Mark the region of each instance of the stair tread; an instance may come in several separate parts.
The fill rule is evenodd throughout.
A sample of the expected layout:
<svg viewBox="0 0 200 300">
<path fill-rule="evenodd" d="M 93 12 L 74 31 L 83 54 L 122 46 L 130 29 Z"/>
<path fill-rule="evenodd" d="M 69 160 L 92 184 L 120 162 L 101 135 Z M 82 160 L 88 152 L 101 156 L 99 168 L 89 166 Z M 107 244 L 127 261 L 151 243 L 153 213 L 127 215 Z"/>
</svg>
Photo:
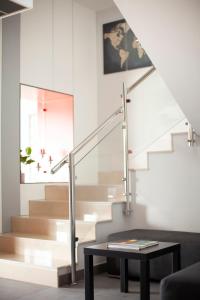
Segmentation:
<svg viewBox="0 0 200 300">
<path fill-rule="evenodd" d="M 95 184 L 79 184 L 75 186 L 78 187 L 88 187 L 86 188 L 91 187 L 108 187 L 110 188 L 115 187 L 119 187 L 123 185 L 124 184 L 115 184 L 117 183 L 110 184 L 99 183 Z M 54 187 L 58 188 L 56 187 L 60 188 L 59 187 L 63 188 L 64 187 L 68 187 L 68 185 L 48 185 L 45 187 Z"/>
<path fill-rule="evenodd" d="M 70 238 L 66 239 L 65 233 L 63 237 L 61 234 L 60 238 L 58 238 L 48 235 L 41 235 L 19 232 L 14 232 L 10 233 L 1 234 L 0 237 L 0 238 L 5 237 L 18 238 L 23 238 L 42 241 L 47 241 L 60 244 L 63 244 L 67 246 L 69 245 L 69 239 Z M 80 237 L 78 233 L 79 242 L 80 243 L 78 244 L 92 241 L 95 238 L 91 237 L 81 236 Z M 95 224 L 93 223 L 95 222 L 88 222 L 86 223 L 91 224 L 93 225 L 103 222 L 104 220 L 102 221 L 96 221 Z M 105 221 L 110 221 L 110 219 L 106 219 Z"/>
<path fill-rule="evenodd" d="M 111 198 L 108 200 L 102 200 L 104 201 L 96 200 L 77 200 L 76 203 L 85 203 L 89 204 L 87 203 L 96 204 L 102 204 L 102 205 L 115 203 L 116 202 L 120 202 L 124 200 L 118 199 L 117 197 L 115 198 Z M 51 204 L 53 203 L 54 205 L 60 203 L 64 203 L 68 204 L 69 201 L 67 200 L 60 201 L 56 200 L 48 200 L 43 199 L 39 200 L 29 200 L 30 202 L 41 203 L 46 203 Z M 54 218 L 55 220 L 55 217 Z"/>
<path fill-rule="evenodd" d="M 50 257 L 45 256 L 35 256 L 27 254 L 23 255 L 16 254 L 10 253 L 6 253 L 0 252 L 0 261 L 4 260 L 5 261 L 16 263 L 21 263 L 34 266 L 37 267 L 48 268 L 53 269 L 57 269 L 62 267 L 66 267 L 70 265 L 70 262 L 66 260 L 61 260 Z"/>
<path fill-rule="evenodd" d="M 57 221 L 60 222 L 60 221 L 68 223 L 70 223 L 70 220 L 68 219 L 58 218 L 43 216 L 35 216 L 24 215 L 20 216 L 15 216 L 11 218 L 27 219 L 42 220 L 56 221 L 55 222 Z M 81 224 L 96 224 L 96 221 L 92 221 L 78 220 L 76 218 L 76 223 Z"/>
<path fill-rule="evenodd" d="M 39 199 L 33 199 L 32 201 L 32 199 L 28 201 L 33 202 L 40 202 L 44 203 L 42 202 L 49 203 L 56 203 L 54 202 L 59 203 L 63 203 L 61 204 L 66 203 L 69 201 L 67 200 L 57 200 L 53 201 L 53 200 Z"/>
<path fill-rule="evenodd" d="M 17 233 L 13 232 L 15 233 L 8 233 L 2 234 L 1 233 L 0 238 L 2 237 L 6 237 L 21 238 L 34 239 L 39 240 L 50 241 L 58 243 L 60 243 L 58 242 L 65 243 L 66 245 L 67 241 L 59 241 L 47 235 L 39 235 L 23 233 Z"/>
</svg>

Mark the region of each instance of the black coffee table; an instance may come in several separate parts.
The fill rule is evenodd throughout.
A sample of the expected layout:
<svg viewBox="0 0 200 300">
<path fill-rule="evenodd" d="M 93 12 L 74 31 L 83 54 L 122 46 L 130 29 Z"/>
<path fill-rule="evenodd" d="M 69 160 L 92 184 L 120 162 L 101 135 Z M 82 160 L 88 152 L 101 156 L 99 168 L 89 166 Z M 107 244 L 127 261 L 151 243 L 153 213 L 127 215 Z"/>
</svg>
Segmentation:
<svg viewBox="0 0 200 300">
<path fill-rule="evenodd" d="M 93 265 L 93 256 L 97 256 L 114 257 L 120 259 L 120 278 L 121 292 L 128 293 L 128 259 L 135 259 L 140 261 L 140 273 L 141 271 L 140 280 L 140 300 L 150 300 L 150 260 L 165 254 L 172 253 L 172 260 L 173 272 L 179 271 L 180 267 L 180 244 L 177 243 L 159 242 L 159 244 L 151 247 L 146 248 L 142 250 L 136 251 L 137 250 L 111 249 L 107 248 L 107 243 L 98 244 L 84 248 L 85 264 L 85 300 L 94 300 L 94 288 Z"/>
</svg>

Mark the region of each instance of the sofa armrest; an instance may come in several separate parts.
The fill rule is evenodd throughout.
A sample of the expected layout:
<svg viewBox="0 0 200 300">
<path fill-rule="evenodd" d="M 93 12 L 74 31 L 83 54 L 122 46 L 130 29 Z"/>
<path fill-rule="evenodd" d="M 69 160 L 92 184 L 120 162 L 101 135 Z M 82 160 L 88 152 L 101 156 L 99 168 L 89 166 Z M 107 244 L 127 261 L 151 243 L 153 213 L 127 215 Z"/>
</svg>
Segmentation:
<svg viewBox="0 0 200 300">
<path fill-rule="evenodd" d="M 200 299 L 200 262 L 199 262 L 171 275 L 170 275 L 162 280 L 161 283 L 160 289 L 161 295 L 161 300 L 195 300 Z"/>
</svg>

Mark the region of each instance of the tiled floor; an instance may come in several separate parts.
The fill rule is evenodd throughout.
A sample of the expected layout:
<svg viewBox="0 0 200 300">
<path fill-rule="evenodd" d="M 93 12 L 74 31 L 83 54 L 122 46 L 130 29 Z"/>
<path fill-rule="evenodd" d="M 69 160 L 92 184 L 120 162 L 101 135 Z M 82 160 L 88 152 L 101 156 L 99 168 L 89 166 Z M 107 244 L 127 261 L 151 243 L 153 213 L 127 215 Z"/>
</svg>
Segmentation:
<svg viewBox="0 0 200 300">
<path fill-rule="evenodd" d="M 71 287 L 63 287 L 58 289 L 54 288 L 50 288 L 42 286 L 9 280 L 4 279 L 0 279 L 0 300 L 64 300 L 84 300 L 84 282 L 79 282 L 77 286 Z M 133 300 L 139 300 L 139 282 L 130 282 L 130 293 L 126 294 L 121 294 L 119 290 L 119 279 L 107 278 L 106 274 L 102 274 L 95 277 L 95 300 L 118 300 L 122 299 Z M 159 284 L 155 283 L 151 283 L 151 300 L 159 300 Z"/>
</svg>

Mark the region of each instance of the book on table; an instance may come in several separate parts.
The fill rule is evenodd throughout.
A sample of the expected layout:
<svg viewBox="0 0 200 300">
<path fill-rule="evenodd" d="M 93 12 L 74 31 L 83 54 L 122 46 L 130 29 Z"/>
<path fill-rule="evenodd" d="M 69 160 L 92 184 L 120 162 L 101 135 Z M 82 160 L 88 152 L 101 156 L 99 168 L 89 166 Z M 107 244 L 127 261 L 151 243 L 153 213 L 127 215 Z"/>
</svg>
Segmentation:
<svg viewBox="0 0 200 300">
<path fill-rule="evenodd" d="M 131 240 L 126 240 L 113 242 L 109 242 L 107 243 L 107 247 L 111 249 L 126 249 L 139 250 L 144 249 L 148 247 L 154 246 L 159 244 L 159 242 L 157 241 L 143 240 L 129 239 Z"/>
</svg>

